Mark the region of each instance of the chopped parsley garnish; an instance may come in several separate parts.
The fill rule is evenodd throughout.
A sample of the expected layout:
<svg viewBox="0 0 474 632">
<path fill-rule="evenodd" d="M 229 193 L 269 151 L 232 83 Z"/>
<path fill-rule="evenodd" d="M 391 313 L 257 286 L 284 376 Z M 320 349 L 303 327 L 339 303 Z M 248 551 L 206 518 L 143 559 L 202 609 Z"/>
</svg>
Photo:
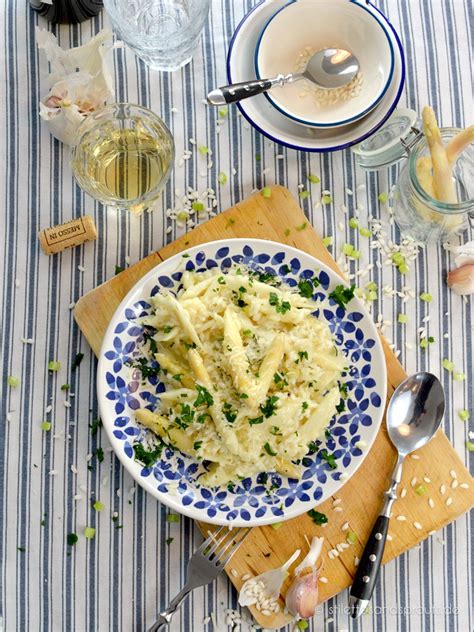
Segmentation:
<svg viewBox="0 0 474 632">
<path fill-rule="evenodd" d="M 245 393 L 241 393 L 238 395 L 239 399 L 248 399 L 249 395 Z"/>
<path fill-rule="evenodd" d="M 278 397 L 273 395 L 274 396 L 268 396 L 264 404 L 260 405 L 260 409 L 264 416 L 268 418 L 274 415 L 277 408 L 277 403 L 279 399 Z"/>
<path fill-rule="evenodd" d="M 269 433 L 275 436 L 282 436 L 282 434 L 279 427 L 277 426 L 272 426 Z"/>
<path fill-rule="evenodd" d="M 304 401 L 302 404 L 302 411 L 306 411 L 307 410 L 309 406 L 308 402 Z"/>
<path fill-rule="evenodd" d="M 285 377 L 281 373 L 277 372 L 273 375 L 273 380 L 277 388 L 282 389 L 283 387 L 288 385 L 288 383 Z"/>
<path fill-rule="evenodd" d="M 322 459 L 326 461 L 331 469 L 336 469 L 337 465 L 336 460 L 333 454 L 327 453 L 329 452 L 325 449 L 321 449 L 319 453 Z"/>
<path fill-rule="evenodd" d="M 309 510 L 307 513 L 308 515 L 316 525 L 320 525 L 324 524 L 328 522 L 328 518 L 325 514 L 313 509 L 314 510 Z"/>
<path fill-rule="evenodd" d="M 342 413 L 346 409 L 344 400 L 342 398 L 339 403 L 336 405 L 336 409 L 337 413 Z"/>
<path fill-rule="evenodd" d="M 166 517 L 166 521 L 169 523 L 178 523 L 180 520 L 180 516 L 177 514 L 168 514 Z"/>
<path fill-rule="evenodd" d="M 277 313 L 285 314 L 287 312 L 291 309 L 291 304 L 287 301 L 282 301 L 281 303 L 276 293 L 272 292 L 269 295 L 269 304 L 274 307 Z"/>
<path fill-rule="evenodd" d="M 261 273 L 257 273 L 257 277 L 258 281 L 263 283 L 270 284 L 274 284 L 272 283 L 276 280 L 276 276 L 272 273 L 264 272 L 259 272 Z"/>
<path fill-rule="evenodd" d="M 196 343 L 193 342 L 191 343 L 184 342 L 184 346 L 186 350 L 196 349 L 197 346 Z"/>
<path fill-rule="evenodd" d="M 312 441 L 308 443 L 308 450 L 309 454 L 314 454 L 318 449 L 318 448 L 317 444 L 313 441 Z"/>
<path fill-rule="evenodd" d="M 165 542 L 168 546 L 173 542 L 174 538 L 172 537 L 168 537 Z"/>
<path fill-rule="evenodd" d="M 346 304 L 354 297 L 355 289 L 355 283 L 348 288 L 341 284 L 337 286 L 330 294 L 329 292 L 329 298 L 332 298 L 336 304 L 345 309 Z"/>
<path fill-rule="evenodd" d="M 182 374 L 176 374 L 172 376 L 172 379 L 177 381 L 181 383 L 182 381 Z"/>
<path fill-rule="evenodd" d="M 95 436 L 97 433 L 99 428 L 102 427 L 102 420 L 99 418 L 95 418 L 97 419 L 92 420 L 91 424 L 89 424 L 89 428 L 91 429 L 91 436 Z"/>
<path fill-rule="evenodd" d="M 267 453 L 268 455 L 272 456 L 276 456 L 277 454 L 277 453 L 273 451 L 269 443 L 267 442 L 263 445 L 264 449 Z"/>
<path fill-rule="evenodd" d="M 198 450 L 200 449 L 202 445 L 202 441 L 195 441 L 193 445 L 193 449 L 197 451 Z"/>
<path fill-rule="evenodd" d="M 22 552 L 26 552 L 26 548 L 24 547 L 17 547 L 17 549 L 18 551 L 24 553 Z"/>
<path fill-rule="evenodd" d="M 262 415 L 255 418 L 249 418 L 248 422 L 249 422 L 250 425 L 255 425 L 263 423 L 264 419 L 263 415 Z"/>
<path fill-rule="evenodd" d="M 222 411 L 226 419 L 229 423 L 233 423 L 236 419 L 238 414 L 237 410 L 233 409 L 231 404 L 229 402 L 225 402 L 222 407 Z"/>
<path fill-rule="evenodd" d="M 117 265 L 115 265 L 115 275 L 116 275 L 124 271 L 124 267 Z"/>
<path fill-rule="evenodd" d="M 308 280 L 302 280 L 298 282 L 298 286 L 299 294 L 305 298 L 312 298 L 313 294 L 313 287 L 310 281 Z"/>
<path fill-rule="evenodd" d="M 308 360 L 308 355 L 307 351 L 298 351 L 299 360 L 296 361 L 296 363 L 303 360 L 304 359 Z"/>
<path fill-rule="evenodd" d="M 177 416 L 174 421 L 180 428 L 185 429 L 193 423 L 195 411 L 191 407 L 188 403 L 180 403 L 181 412 L 180 417 Z"/>
<path fill-rule="evenodd" d="M 217 283 L 221 285 L 226 284 L 226 282 L 224 276 L 219 276 L 217 279 Z"/>
<path fill-rule="evenodd" d="M 71 369 L 73 371 L 78 367 L 83 359 L 84 355 L 83 353 L 77 353 L 75 357 L 72 364 Z"/>
<path fill-rule="evenodd" d="M 66 384 L 61 385 L 61 387 L 60 387 L 62 391 L 66 391 L 70 389 L 70 384 L 66 383 Z"/>
<path fill-rule="evenodd" d="M 158 443 L 150 450 L 146 450 L 142 443 L 133 443 L 134 456 L 135 460 L 139 462 L 146 467 L 153 465 L 161 456 L 162 451 L 164 447 L 162 443 Z"/>
<path fill-rule="evenodd" d="M 134 361 L 128 360 L 124 363 L 129 366 L 140 371 L 144 379 L 152 377 L 157 377 L 161 368 L 155 363 L 150 364 L 146 358 L 142 357 Z"/>
<path fill-rule="evenodd" d="M 212 396 L 206 388 L 198 384 L 197 383 L 196 388 L 197 392 L 198 390 L 198 395 L 194 403 L 194 406 L 197 407 L 204 404 L 208 407 L 214 405 L 214 400 Z"/>
<path fill-rule="evenodd" d="M 347 383 L 339 383 L 339 390 L 342 397 L 347 398 L 348 392 L 348 388 Z"/>
<path fill-rule="evenodd" d="M 77 543 L 78 539 L 78 536 L 74 533 L 69 533 L 67 536 L 67 544 L 71 546 L 73 546 Z"/>
<path fill-rule="evenodd" d="M 174 326 L 169 325 L 165 325 L 163 328 L 163 332 L 166 334 L 170 333 L 172 331 L 173 327 Z"/>
</svg>

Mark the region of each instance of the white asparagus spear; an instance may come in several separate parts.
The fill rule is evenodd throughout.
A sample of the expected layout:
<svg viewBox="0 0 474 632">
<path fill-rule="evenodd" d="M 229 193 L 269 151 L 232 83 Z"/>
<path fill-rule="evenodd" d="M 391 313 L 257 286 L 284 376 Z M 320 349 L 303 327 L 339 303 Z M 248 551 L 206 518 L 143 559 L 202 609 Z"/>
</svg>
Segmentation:
<svg viewBox="0 0 474 632">
<path fill-rule="evenodd" d="M 450 203 L 456 203 L 457 199 L 454 182 L 452 178 L 451 171 L 445 149 L 443 145 L 441 135 L 433 109 L 427 105 L 423 110 L 422 114 L 423 124 L 423 130 L 430 150 L 433 170 L 433 177 L 435 197 L 440 201 Z"/>
<path fill-rule="evenodd" d="M 474 143 L 474 124 L 457 133 L 448 143 L 446 149 L 447 157 L 451 170 L 459 156 L 469 145 Z"/>
</svg>

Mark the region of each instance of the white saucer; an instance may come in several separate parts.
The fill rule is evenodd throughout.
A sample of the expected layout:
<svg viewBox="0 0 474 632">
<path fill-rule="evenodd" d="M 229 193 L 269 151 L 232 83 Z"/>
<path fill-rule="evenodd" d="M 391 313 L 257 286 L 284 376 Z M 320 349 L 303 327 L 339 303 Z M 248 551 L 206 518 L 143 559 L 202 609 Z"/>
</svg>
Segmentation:
<svg viewBox="0 0 474 632">
<path fill-rule="evenodd" d="M 372 134 L 386 121 L 398 103 L 405 82 L 405 63 L 402 45 L 396 32 L 386 18 L 374 7 L 368 3 L 364 7 L 376 12 L 378 19 L 385 22 L 393 44 L 395 56 L 394 70 L 391 84 L 380 104 L 363 119 L 350 125 L 333 129 L 321 130 L 302 126 L 290 120 L 271 105 L 264 95 L 259 95 L 240 102 L 238 106 L 245 118 L 260 132 L 270 139 L 284 146 L 298 150 L 313 152 L 324 152 L 340 150 L 360 142 Z M 231 40 L 227 60 L 227 69 L 229 84 L 255 78 L 254 56 L 258 39 L 267 21 L 289 1 L 287 0 L 263 0 L 248 13 L 239 24 Z"/>
</svg>

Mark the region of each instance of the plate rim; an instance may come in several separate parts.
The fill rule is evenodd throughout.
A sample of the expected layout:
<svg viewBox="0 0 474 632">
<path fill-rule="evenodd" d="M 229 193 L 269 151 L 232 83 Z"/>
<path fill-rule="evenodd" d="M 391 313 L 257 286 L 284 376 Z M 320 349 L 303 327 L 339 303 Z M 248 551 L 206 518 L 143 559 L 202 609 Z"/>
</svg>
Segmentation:
<svg viewBox="0 0 474 632">
<path fill-rule="evenodd" d="M 401 59 L 401 78 L 399 87 L 392 104 L 383 118 L 370 130 L 356 139 L 350 140 L 341 144 L 324 147 L 311 147 L 301 146 L 275 137 L 269 132 L 261 128 L 247 113 L 240 103 L 236 104 L 243 117 L 261 134 L 278 145 L 298 151 L 313 153 L 328 153 L 345 149 L 360 143 L 380 129 L 392 114 L 396 107 L 399 101 L 406 82 L 406 65 L 404 49 L 399 36 L 397 32 L 381 11 L 367 0 L 367 4 L 373 9 L 381 14 L 382 18 L 386 20 L 389 27 L 397 43 Z M 237 26 L 230 40 L 226 61 L 226 66 L 228 82 L 232 84 L 232 78 L 230 66 L 231 58 L 236 38 L 242 27 L 252 14 L 260 7 L 271 0 L 261 0 L 247 12 Z"/>
<path fill-rule="evenodd" d="M 299 511 L 292 507 L 286 516 L 271 516 L 252 519 L 248 521 L 238 518 L 230 520 L 203 515 L 191 505 L 185 506 L 175 500 L 173 495 L 159 491 L 140 476 L 138 463 L 126 456 L 123 450 L 116 449 L 120 440 L 113 435 L 113 426 L 105 421 L 109 413 L 105 414 L 105 380 L 101 379 L 105 373 L 104 365 L 105 359 L 104 353 L 107 342 L 113 335 L 118 316 L 136 293 L 140 291 L 145 284 L 156 275 L 156 271 L 161 267 L 182 260 L 182 255 L 205 249 L 209 244 L 217 249 L 225 245 L 237 244 L 242 246 L 255 244 L 262 247 L 269 243 L 291 254 L 298 256 L 304 255 L 310 258 L 333 278 L 347 286 L 347 281 L 327 264 L 305 251 L 277 241 L 255 238 L 227 238 L 198 244 L 181 251 L 160 262 L 139 279 L 127 293 L 118 306 L 110 320 L 103 338 L 98 359 L 96 385 L 96 391 L 99 411 L 107 436 L 115 454 L 124 468 L 143 489 L 172 510 L 195 520 L 218 525 L 231 525 L 237 527 L 247 527 L 262 526 L 290 520 L 306 513 L 307 509 L 303 508 Z M 380 377 L 382 390 L 377 392 L 382 401 L 377 419 L 373 426 L 374 431 L 364 450 L 347 479 L 334 481 L 335 488 L 328 497 L 319 501 L 312 507 L 317 507 L 339 491 L 357 472 L 367 457 L 378 435 L 384 417 L 387 394 L 387 370 L 382 339 L 373 319 L 357 295 L 358 308 L 363 314 L 371 334 L 376 341 L 377 352 L 380 356 L 383 375 Z"/>
</svg>

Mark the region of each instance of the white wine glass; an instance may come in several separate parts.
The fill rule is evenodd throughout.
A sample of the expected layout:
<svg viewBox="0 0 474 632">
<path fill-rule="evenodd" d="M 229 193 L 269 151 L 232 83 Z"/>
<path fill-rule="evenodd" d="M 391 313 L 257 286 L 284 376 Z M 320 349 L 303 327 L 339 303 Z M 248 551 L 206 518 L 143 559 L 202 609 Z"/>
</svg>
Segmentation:
<svg viewBox="0 0 474 632">
<path fill-rule="evenodd" d="M 141 106 L 127 103 L 114 103 L 106 106 L 88 115 L 78 128 L 76 143 L 72 149 L 71 167 L 74 176 L 79 185 L 84 191 L 103 204 L 138 213 L 150 207 L 158 198 L 169 177 L 174 160 L 175 151 L 173 138 L 168 128 L 160 118 L 150 110 Z"/>
</svg>

